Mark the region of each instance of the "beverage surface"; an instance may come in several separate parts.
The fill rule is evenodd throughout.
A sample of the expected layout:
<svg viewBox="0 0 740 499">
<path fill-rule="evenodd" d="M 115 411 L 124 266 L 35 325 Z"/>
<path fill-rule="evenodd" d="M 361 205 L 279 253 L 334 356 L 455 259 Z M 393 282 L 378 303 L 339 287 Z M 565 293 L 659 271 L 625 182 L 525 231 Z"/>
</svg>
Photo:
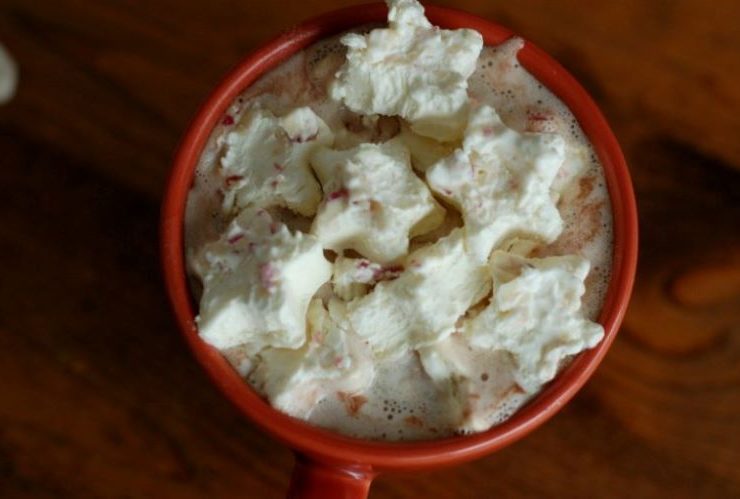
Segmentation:
<svg viewBox="0 0 740 499">
<path fill-rule="evenodd" d="M 517 54 L 524 42 L 516 37 L 496 47 L 484 47 L 468 68 L 463 60 L 455 75 L 469 72 L 461 95 L 459 77 L 451 78 L 441 106 L 445 121 L 428 108 L 410 105 L 416 90 L 410 87 L 408 99 L 372 98 L 356 88 L 368 81 L 360 62 L 354 68 L 347 66 L 347 39 L 340 35 L 310 46 L 261 78 L 233 103 L 207 144 L 199 162 L 186 213 L 186 250 L 194 296 L 202 302 L 198 325 L 202 338 L 219 348 L 245 379 L 280 410 L 354 437 L 394 440 L 426 439 L 484 430 L 506 419 L 551 380 L 572 355 L 595 345 L 603 334 L 596 321 L 608 286 L 612 244 L 611 209 L 601 166 L 571 112 L 518 63 Z M 412 12 L 416 4 L 407 1 L 395 22 L 413 24 L 398 36 L 413 44 L 431 29 Z M 468 57 L 475 37 L 468 31 L 443 36 L 441 47 Z M 350 53 L 365 42 L 370 26 L 349 37 Z M 423 87 L 424 100 L 435 100 L 435 93 Z"/>
</svg>

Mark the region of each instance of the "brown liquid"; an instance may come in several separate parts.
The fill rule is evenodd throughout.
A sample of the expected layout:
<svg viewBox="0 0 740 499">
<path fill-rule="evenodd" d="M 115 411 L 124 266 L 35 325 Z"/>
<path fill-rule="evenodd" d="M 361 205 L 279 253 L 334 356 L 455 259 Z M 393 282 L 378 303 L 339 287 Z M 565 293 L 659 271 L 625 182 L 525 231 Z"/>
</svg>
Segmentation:
<svg viewBox="0 0 740 499">
<path fill-rule="evenodd" d="M 499 47 L 486 47 L 478 60 L 478 68 L 469 81 L 469 94 L 472 99 L 493 105 L 509 126 L 521 130 L 554 132 L 563 136 L 567 144 L 566 162 L 553 187 L 560 197 L 558 207 L 566 226 L 559 239 L 549 246 L 534 249 L 533 256 L 577 254 L 591 261 L 591 272 L 587 279 L 583 306 L 586 317 L 596 319 L 602 306 L 610 275 L 612 239 L 611 207 L 601 166 L 573 116 L 562 103 L 519 66 L 515 56 L 521 41 L 513 40 Z M 310 422 L 353 436 L 372 439 L 405 440 L 438 438 L 458 432 L 455 419 L 460 411 L 435 386 L 421 368 L 415 353 L 411 351 L 405 358 L 390 365 L 378 364 L 375 381 L 368 393 L 353 397 L 342 394 L 328 394 L 310 415 Z M 333 38 L 308 48 L 259 80 L 231 106 L 228 115 L 236 122 L 245 106 L 257 103 L 280 116 L 296 107 L 309 105 L 336 133 L 335 148 L 347 148 L 361 142 L 387 140 L 398 132 L 398 122 L 391 118 L 369 120 L 342 109 L 326 96 L 327 84 L 344 60 L 344 49 Z M 215 129 L 201 159 L 188 203 L 186 222 L 186 246 L 190 257 L 194 249 L 218 237 L 225 224 L 220 208 L 219 188 L 222 184 L 217 167 L 221 151 L 220 138 L 228 125 L 221 125 Z M 495 424 L 507 418 L 529 399 L 517 389 L 509 371 L 509 357 L 501 351 L 470 357 L 479 374 L 475 382 L 485 392 L 490 413 L 486 421 Z M 250 364 L 237 347 L 225 353 L 235 367 L 246 376 Z M 461 223 L 456 213 L 448 217 L 449 227 Z M 199 283 L 192 283 L 197 295 Z"/>
</svg>

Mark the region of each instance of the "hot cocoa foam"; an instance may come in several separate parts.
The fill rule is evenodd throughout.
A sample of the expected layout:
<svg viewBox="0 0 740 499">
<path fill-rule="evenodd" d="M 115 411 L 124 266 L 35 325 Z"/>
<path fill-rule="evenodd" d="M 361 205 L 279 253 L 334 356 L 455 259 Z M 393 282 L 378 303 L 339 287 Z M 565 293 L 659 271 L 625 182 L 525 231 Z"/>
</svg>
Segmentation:
<svg viewBox="0 0 740 499">
<path fill-rule="evenodd" d="M 566 160 L 553 186 L 559 196 L 558 209 L 564 222 L 564 231 L 554 243 L 531 250 L 530 256 L 577 254 L 589 260 L 591 265 L 582 304 L 585 317 L 595 320 L 600 312 L 610 277 L 612 238 L 611 206 L 601 165 L 573 115 L 560 100 L 545 88 L 518 63 L 516 54 L 523 42 L 515 38 L 499 46 L 485 47 L 478 61 L 477 69 L 469 81 L 469 95 L 472 100 L 492 105 L 509 127 L 519 130 L 559 133 L 566 140 Z M 232 104 L 220 125 L 215 128 L 202 154 L 188 202 L 185 225 L 187 255 L 190 262 L 196 249 L 218 238 L 228 221 L 221 208 L 223 179 L 216 168 L 223 152 L 223 135 L 248 106 L 258 104 L 279 116 L 298 106 L 310 106 L 335 133 L 335 148 L 348 148 L 362 142 L 382 142 L 398 134 L 399 124 L 395 118 L 369 119 L 348 111 L 327 97 L 327 85 L 344 61 L 344 48 L 334 36 L 304 50 L 261 78 Z M 377 364 L 375 380 L 367 393 L 360 395 L 333 393 L 322 399 L 308 417 L 312 423 L 355 437 L 390 440 L 409 440 L 437 438 L 457 433 L 456 419 L 463 408 L 451 405 L 424 371 L 415 352 L 411 351 L 402 360 Z M 497 351 L 471 356 L 476 376 L 466 383 L 475 383 L 476 391 L 485 393 L 486 420 L 492 425 L 505 420 L 530 398 L 514 382 L 510 367 L 512 360 L 508 353 Z M 223 353 L 248 381 L 252 362 L 244 349 L 237 347 Z M 310 225 L 307 219 L 282 212 L 276 214 L 290 226 L 305 231 Z M 447 231 L 461 222 L 454 211 L 448 218 Z M 442 229 L 422 240 L 427 243 L 447 233 Z M 192 279 L 193 294 L 199 296 L 200 283 Z M 326 285 L 319 293 L 332 293 Z M 462 344 L 455 348 L 470 348 Z"/>
</svg>

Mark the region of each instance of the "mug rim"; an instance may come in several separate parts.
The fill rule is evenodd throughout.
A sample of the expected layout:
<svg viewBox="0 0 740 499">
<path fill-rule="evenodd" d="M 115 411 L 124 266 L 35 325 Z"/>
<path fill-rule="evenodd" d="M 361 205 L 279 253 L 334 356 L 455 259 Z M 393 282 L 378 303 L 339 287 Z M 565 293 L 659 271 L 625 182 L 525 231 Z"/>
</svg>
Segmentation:
<svg viewBox="0 0 740 499">
<path fill-rule="evenodd" d="M 637 262 L 637 213 L 630 175 L 619 144 L 598 107 L 577 81 L 557 62 L 527 39 L 518 54 L 519 62 L 572 111 L 593 147 L 603 167 L 612 208 L 614 245 L 610 282 L 599 320 L 606 333 L 598 346 L 581 353 L 530 401 L 502 423 L 480 433 L 429 440 L 392 442 L 353 438 L 315 426 L 274 409 L 245 382 L 217 350 L 200 339 L 195 323 L 195 312 L 187 281 L 184 254 L 184 216 L 187 197 L 201 153 L 213 130 L 237 96 L 261 76 L 301 50 L 322 39 L 358 26 L 386 21 L 386 4 L 375 3 L 341 8 L 311 19 L 283 33 L 245 57 L 210 94 L 191 123 L 178 148 L 162 202 L 160 226 L 160 253 L 165 286 L 176 321 L 191 351 L 216 386 L 239 410 L 262 429 L 297 451 L 328 462 L 353 463 L 382 470 L 420 469 L 471 460 L 509 445 L 537 428 L 565 405 L 586 382 L 603 358 L 616 336 L 630 298 Z M 425 4 L 425 13 L 433 24 L 447 29 L 472 28 L 483 34 L 485 45 L 496 45 L 516 35 L 508 29 L 492 21 L 455 9 Z"/>
</svg>

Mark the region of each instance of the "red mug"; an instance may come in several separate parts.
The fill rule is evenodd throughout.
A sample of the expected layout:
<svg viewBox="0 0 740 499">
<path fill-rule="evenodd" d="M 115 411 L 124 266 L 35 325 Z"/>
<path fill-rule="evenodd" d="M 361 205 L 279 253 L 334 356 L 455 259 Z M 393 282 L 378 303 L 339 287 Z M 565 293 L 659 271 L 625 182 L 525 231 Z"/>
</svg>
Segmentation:
<svg viewBox="0 0 740 499">
<path fill-rule="evenodd" d="M 301 50 L 322 39 L 361 25 L 386 21 L 387 9 L 384 4 L 371 4 L 340 9 L 308 21 L 274 39 L 245 58 L 211 94 L 196 116 L 181 143 L 166 187 L 161 216 L 161 254 L 165 283 L 177 323 L 196 358 L 222 393 L 246 416 L 257 425 L 295 451 L 296 462 L 288 492 L 289 497 L 323 498 L 334 497 L 367 497 L 371 480 L 381 471 L 422 469 L 455 464 L 481 457 L 518 440 L 550 418 L 574 396 L 598 366 L 616 336 L 631 294 L 637 261 L 637 214 L 630 176 L 621 150 L 605 119 L 591 98 L 572 76 L 554 60 L 528 41 L 517 55 L 520 63 L 569 107 L 593 146 L 603 166 L 612 206 L 614 238 L 611 280 L 599 321 L 604 327 L 605 337 L 596 347 L 580 354 L 532 400 L 504 422 L 478 434 L 415 442 L 385 442 L 355 439 L 317 427 L 279 412 L 252 390 L 217 350 L 199 338 L 194 320 L 196 310 L 187 284 L 183 242 L 185 205 L 197 163 L 210 134 L 235 98 L 262 75 Z M 481 33 L 487 46 L 499 44 L 514 35 L 511 31 L 490 21 L 454 9 L 426 6 L 426 15 L 433 24 L 449 29 L 472 28 Z"/>
</svg>

